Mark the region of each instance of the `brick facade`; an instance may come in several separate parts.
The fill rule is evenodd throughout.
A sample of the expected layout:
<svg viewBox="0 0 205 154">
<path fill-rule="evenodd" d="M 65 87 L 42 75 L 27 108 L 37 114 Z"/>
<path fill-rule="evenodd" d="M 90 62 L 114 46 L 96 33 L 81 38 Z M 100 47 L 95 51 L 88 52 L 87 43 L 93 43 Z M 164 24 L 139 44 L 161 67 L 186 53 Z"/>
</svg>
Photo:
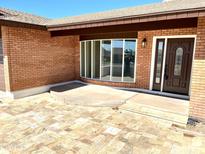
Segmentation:
<svg viewBox="0 0 205 154">
<path fill-rule="evenodd" d="M 48 31 L 44 30 L 28 28 L 2 26 L 3 49 L 6 59 L 8 59 L 8 82 L 9 88 L 6 90 L 14 91 L 46 85 L 80 79 L 85 82 L 109 86 L 133 88 L 138 88 L 149 89 L 152 51 L 153 36 L 189 35 L 193 35 L 197 34 L 197 41 L 195 57 L 193 64 L 192 80 L 191 89 L 190 114 L 191 116 L 202 119 L 205 117 L 205 50 L 204 52 L 205 44 L 205 17 L 200 17 L 198 21 L 198 28 L 195 27 L 191 28 L 164 29 L 160 30 L 138 31 L 138 43 L 136 77 L 136 83 L 107 82 L 80 78 L 80 49 L 79 36 L 70 36 L 52 37 Z M 142 48 L 141 43 L 144 38 L 148 39 L 146 48 Z M 0 65 L 0 74 L 3 70 L 3 66 Z M 1 82 L 0 87 L 1 89 Z"/>
<path fill-rule="evenodd" d="M 195 56 L 193 64 L 192 80 L 191 89 L 190 109 L 190 116 L 196 118 L 200 119 L 205 120 L 205 17 L 200 17 L 198 20 L 197 37 L 197 41 L 196 45 Z"/>
<path fill-rule="evenodd" d="M 135 83 L 127 83 L 123 82 L 122 84 L 122 82 L 118 82 L 104 81 L 97 80 L 91 79 L 81 78 L 81 81 L 88 83 L 100 85 L 107 86 L 119 87 L 132 88 L 137 88 Z"/>
<path fill-rule="evenodd" d="M 51 84 L 73 80 L 77 77 L 75 72 L 78 72 L 75 63 L 77 63 L 75 56 L 75 52 L 79 49 L 79 37 L 77 36 L 55 37 L 51 37 L 49 32 L 47 31 L 26 28 L 14 27 L 10 27 L 2 26 L 3 49 L 5 53 L 5 56 L 8 56 L 9 77 L 10 85 L 10 90 L 13 91 L 19 90 L 41 86 Z"/>
<path fill-rule="evenodd" d="M 152 52 L 152 48 L 153 38 L 155 36 L 163 36 L 182 35 L 195 35 L 197 30 L 196 28 L 180 28 L 178 29 L 172 29 L 160 30 L 144 31 L 140 31 L 138 34 L 138 49 L 137 68 L 137 77 L 136 75 L 137 81 L 137 87 L 142 88 L 148 89 L 150 84 L 151 63 Z M 146 48 L 142 48 L 141 43 L 144 38 L 146 38 L 148 43 Z"/>
<path fill-rule="evenodd" d="M 1 29 L 0 27 L 0 90 L 4 91 L 5 89 L 5 85 L 4 80 L 5 82 L 4 77 L 4 66 L 2 62 L 3 61 L 2 56 L 3 58 L 2 53 L 3 53 L 2 44 Z"/>
<path fill-rule="evenodd" d="M 80 79 L 80 56 L 79 37 L 77 36 L 51 37 L 49 32 L 41 30 L 37 30 L 29 28 L 11 27 L 7 27 L 3 26 L 2 29 L 4 53 L 8 56 L 9 73 L 10 87 L 11 91 L 13 91 L 30 88 L 67 81 L 78 79 Z M 149 89 L 150 79 L 150 73 L 152 48 L 153 36 L 172 35 L 189 35 L 196 34 L 196 28 L 182 28 L 180 29 L 172 29 L 149 31 L 138 31 L 137 69 L 136 76 L 136 83 L 128 83 L 106 82 L 94 80 L 82 79 L 82 80 L 87 82 L 94 83 L 102 85 L 109 85 L 121 87 L 134 88 L 140 88 Z M 146 36 L 148 44 L 146 48 L 141 48 L 141 42 Z"/>
<path fill-rule="evenodd" d="M 5 89 L 4 75 L 4 65 L 2 64 L 0 64 L 0 90 L 4 91 Z"/>
</svg>

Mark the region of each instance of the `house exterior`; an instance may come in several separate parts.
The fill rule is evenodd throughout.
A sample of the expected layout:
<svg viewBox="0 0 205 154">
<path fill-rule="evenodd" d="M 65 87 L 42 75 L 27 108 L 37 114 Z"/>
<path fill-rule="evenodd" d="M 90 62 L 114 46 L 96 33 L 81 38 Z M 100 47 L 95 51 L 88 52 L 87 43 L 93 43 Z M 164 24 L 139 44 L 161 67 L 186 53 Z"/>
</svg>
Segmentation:
<svg viewBox="0 0 205 154">
<path fill-rule="evenodd" d="M 111 86 L 129 88 L 135 88 L 144 91 L 185 98 L 190 99 L 190 116 L 201 120 L 205 120 L 205 0 L 173 0 L 171 1 L 148 5 L 115 10 L 79 16 L 56 19 L 49 19 L 29 14 L 3 8 L 0 8 L 0 23 L 1 29 L 0 34 L 0 89 L 15 98 L 40 93 L 48 90 L 50 87 L 75 80 L 80 80 L 89 83 Z"/>
</svg>

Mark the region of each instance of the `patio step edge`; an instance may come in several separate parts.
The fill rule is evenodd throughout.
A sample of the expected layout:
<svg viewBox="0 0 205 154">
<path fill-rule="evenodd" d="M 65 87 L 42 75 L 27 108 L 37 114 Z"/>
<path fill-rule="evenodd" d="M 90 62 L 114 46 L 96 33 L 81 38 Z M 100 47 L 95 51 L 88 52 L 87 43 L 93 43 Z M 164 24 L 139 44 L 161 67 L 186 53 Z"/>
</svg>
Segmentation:
<svg viewBox="0 0 205 154">
<path fill-rule="evenodd" d="M 120 105 L 119 109 L 129 111 L 129 112 L 141 114 L 153 117 L 162 119 L 166 120 L 171 121 L 177 124 L 187 124 L 188 118 L 188 114 L 181 114 L 170 112 L 166 110 L 160 109 L 156 107 L 148 106 L 150 105 L 138 104 L 134 104 L 136 105 L 132 108 L 133 107 L 126 107 L 126 104 L 121 106 Z"/>
<path fill-rule="evenodd" d="M 145 104 L 141 103 L 134 103 L 136 104 L 134 105 L 141 106 L 152 109 L 158 110 L 163 112 L 167 112 L 173 114 L 175 114 L 183 116 L 187 116 L 190 114 L 186 113 L 182 114 L 184 113 L 181 113 L 177 112 L 179 113 L 173 112 L 172 111 L 157 107 Z M 128 101 L 127 99 L 126 104 L 129 103 L 133 103 L 135 102 L 133 102 L 129 100 Z"/>
<path fill-rule="evenodd" d="M 139 111 L 139 112 L 127 109 L 124 109 L 120 108 L 121 112 L 122 111 L 128 112 L 134 114 L 138 114 L 149 117 L 158 119 L 170 122 L 173 124 L 179 125 L 183 127 L 185 127 L 187 125 L 187 121 L 182 122 L 174 120 L 170 118 L 164 118 L 163 116 L 159 116 L 151 114 L 149 114 L 142 112 Z"/>
</svg>

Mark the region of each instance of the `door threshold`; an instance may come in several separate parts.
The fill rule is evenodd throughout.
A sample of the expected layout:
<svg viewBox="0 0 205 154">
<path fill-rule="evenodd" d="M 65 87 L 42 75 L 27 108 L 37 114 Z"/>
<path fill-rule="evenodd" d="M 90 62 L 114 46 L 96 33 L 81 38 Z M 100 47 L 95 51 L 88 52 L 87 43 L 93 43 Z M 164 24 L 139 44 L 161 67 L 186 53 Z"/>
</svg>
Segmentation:
<svg viewBox="0 0 205 154">
<path fill-rule="evenodd" d="M 174 98 L 179 99 L 186 100 L 190 100 L 190 97 L 186 95 L 183 95 L 171 93 L 165 92 L 155 91 L 143 89 L 135 88 L 120 88 L 118 89 L 132 91 L 137 92 L 150 94 L 155 95 L 161 96 Z"/>
</svg>

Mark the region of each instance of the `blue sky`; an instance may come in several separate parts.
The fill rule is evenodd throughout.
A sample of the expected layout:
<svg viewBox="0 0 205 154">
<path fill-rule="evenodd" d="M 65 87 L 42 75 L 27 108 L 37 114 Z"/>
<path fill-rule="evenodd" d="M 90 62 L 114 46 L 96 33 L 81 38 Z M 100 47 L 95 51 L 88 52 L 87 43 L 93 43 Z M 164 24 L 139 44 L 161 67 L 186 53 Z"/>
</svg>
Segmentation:
<svg viewBox="0 0 205 154">
<path fill-rule="evenodd" d="M 152 3 L 156 2 L 160 2 L 162 0 L 0 0 L 0 7 L 4 7 L 18 10 L 34 14 L 50 18 L 57 18 L 67 16 L 79 15 L 81 14 L 97 12 L 102 11 L 113 9 L 126 7 L 139 5 Z"/>
</svg>

